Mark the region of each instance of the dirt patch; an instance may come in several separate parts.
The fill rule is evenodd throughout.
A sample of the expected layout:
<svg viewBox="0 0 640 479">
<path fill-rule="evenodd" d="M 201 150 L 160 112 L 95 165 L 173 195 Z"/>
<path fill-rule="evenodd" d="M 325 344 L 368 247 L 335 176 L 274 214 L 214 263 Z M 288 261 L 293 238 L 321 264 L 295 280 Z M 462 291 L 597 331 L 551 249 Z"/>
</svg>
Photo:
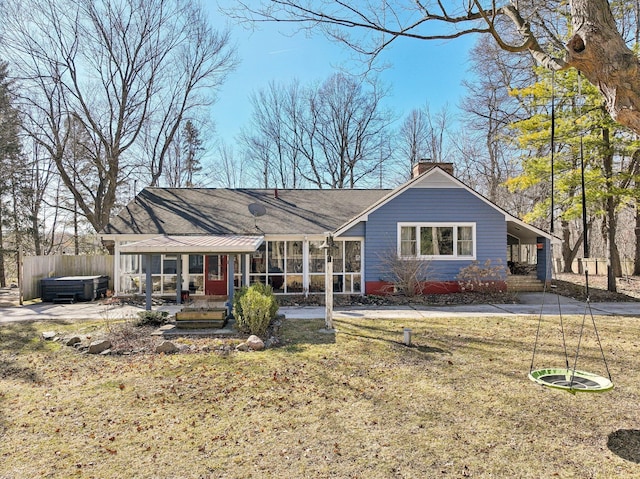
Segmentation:
<svg viewBox="0 0 640 479">
<path fill-rule="evenodd" d="M 607 290 L 607 276 L 597 275 L 599 276 L 589 276 L 589 297 L 592 302 L 629 302 L 640 301 L 640 277 L 632 276 L 621 278 L 617 278 L 616 285 L 617 292 L 611 292 Z M 586 289 L 586 280 L 584 275 L 563 273 L 555 276 L 552 282 L 554 286 L 554 292 L 563 296 L 585 301 L 587 296 Z"/>
</svg>

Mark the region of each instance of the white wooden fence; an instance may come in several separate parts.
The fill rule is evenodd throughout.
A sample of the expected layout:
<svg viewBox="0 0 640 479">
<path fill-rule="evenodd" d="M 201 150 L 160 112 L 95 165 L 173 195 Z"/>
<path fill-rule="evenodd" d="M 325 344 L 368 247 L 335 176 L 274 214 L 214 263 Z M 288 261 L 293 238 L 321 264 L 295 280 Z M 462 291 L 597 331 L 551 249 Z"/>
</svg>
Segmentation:
<svg viewBox="0 0 640 479">
<path fill-rule="evenodd" d="M 66 255 L 52 255 L 48 256 L 23 256 L 23 293 L 24 301 L 40 297 L 40 280 L 44 278 L 64 276 L 91 276 L 102 275 L 109 276 L 109 288 L 113 290 L 114 257 L 109 255 L 84 255 L 80 256 Z"/>
</svg>

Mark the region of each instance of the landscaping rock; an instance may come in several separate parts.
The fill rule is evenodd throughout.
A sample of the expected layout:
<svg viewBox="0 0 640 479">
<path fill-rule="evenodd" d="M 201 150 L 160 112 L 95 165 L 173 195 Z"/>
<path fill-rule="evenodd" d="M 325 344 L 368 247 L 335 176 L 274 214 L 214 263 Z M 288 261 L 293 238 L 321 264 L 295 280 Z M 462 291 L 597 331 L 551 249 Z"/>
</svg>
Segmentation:
<svg viewBox="0 0 640 479">
<path fill-rule="evenodd" d="M 42 338 L 47 341 L 54 340 L 55 337 L 56 339 L 57 333 L 54 331 L 47 331 L 42 333 Z"/>
<path fill-rule="evenodd" d="M 87 352 L 90 354 L 99 354 L 106 350 L 111 348 L 112 344 L 109 340 L 97 340 L 90 343 Z"/>
<path fill-rule="evenodd" d="M 265 345 L 263 341 L 258 337 L 254 335 L 250 335 L 245 344 L 249 347 L 248 348 L 254 351 L 259 351 L 264 349 Z"/>
<path fill-rule="evenodd" d="M 73 346 L 76 344 L 81 342 L 81 338 L 78 336 L 73 336 L 69 338 L 67 338 L 64 342 L 64 344 L 67 346 Z"/>
<path fill-rule="evenodd" d="M 238 351 L 244 352 L 249 351 L 249 345 L 246 343 L 242 343 L 238 345 L 237 345 L 235 349 Z"/>
<path fill-rule="evenodd" d="M 170 354 L 175 353 L 179 351 L 178 347 L 173 343 L 170 341 L 163 341 L 161 344 L 156 347 L 156 353 L 161 353 Z"/>
</svg>

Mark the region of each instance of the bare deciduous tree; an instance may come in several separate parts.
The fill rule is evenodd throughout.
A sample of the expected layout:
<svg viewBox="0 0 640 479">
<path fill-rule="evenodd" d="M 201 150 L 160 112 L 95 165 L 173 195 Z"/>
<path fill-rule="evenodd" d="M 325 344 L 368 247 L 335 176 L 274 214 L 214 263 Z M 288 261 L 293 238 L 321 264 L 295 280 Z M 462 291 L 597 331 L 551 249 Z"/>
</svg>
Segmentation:
<svg viewBox="0 0 640 479">
<path fill-rule="evenodd" d="M 381 100 L 384 96 L 383 90 L 375 83 L 367 83 L 344 74 L 334 74 L 317 88 L 303 88 L 295 81 L 288 86 L 271 83 L 267 89 L 258 92 L 252 96 L 253 112 L 252 123 L 243 133 L 241 138 L 247 157 L 259 174 L 259 182 L 264 187 L 301 187 L 305 182 L 319 188 L 352 188 L 367 181 L 373 184 L 373 178 L 380 167 L 390 156 L 387 130 L 391 121 L 391 115 L 381 108 Z"/>
<path fill-rule="evenodd" d="M 392 0 L 354 5 L 350 3 L 337 0 L 310 1 L 306 0 L 272 0 L 258 5 L 243 2 L 231 13 L 254 22 L 275 21 L 296 23 L 303 28 L 321 30 L 328 36 L 347 45 L 362 54 L 374 58 L 390 44 L 402 36 L 419 40 L 452 39 L 467 34 L 483 33 L 491 36 L 501 49 L 508 52 L 529 52 L 541 66 L 555 70 L 575 68 L 581 71 L 601 92 L 606 99 L 606 108 L 616 121 L 640 133 L 640 63 L 637 56 L 627 45 L 623 33 L 629 36 L 638 35 L 637 28 L 618 28 L 608 0 L 569 0 L 567 10 L 565 2 L 553 1 L 541 3 L 535 0 L 488 2 L 477 0 L 458 2 Z M 562 41 L 567 32 L 571 32 L 568 41 Z"/>
<path fill-rule="evenodd" d="M 412 110 L 405 118 L 398 133 L 398 148 L 402 158 L 402 164 L 409 166 L 409 178 L 414 165 L 422 159 L 428 159 L 437 162 L 445 162 L 452 159 L 450 151 L 447 147 L 448 139 L 448 131 L 454 121 L 447 105 L 443 106 L 439 111 L 433 114 L 427 102 L 422 108 Z"/>
<path fill-rule="evenodd" d="M 229 188 L 237 188 L 242 186 L 242 180 L 246 172 L 244 162 L 239 160 L 235 157 L 233 147 L 222 141 L 216 146 L 217 158 L 214 162 L 214 167 L 205 172 L 204 176 L 208 184 L 212 184 L 217 186 Z"/>
<path fill-rule="evenodd" d="M 253 109 L 251 124 L 241 135 L 241 140 L 245 148 L 255 160 L 260 161 L 264 187 L 296 188 L 300 186 L 300 176 L 301 162 L 305 148 L 301 142 L 304 137 L 303 133 L 308 111 L 305 107 L 305 99 L 307 94 L 296 80 L 287 85 L 281 85 L 271 81 L 267 87 L 252 94 L 250 98 Z"/>
<path fill-rule="evenodd" d="M 477 189 L 482 192 L 494 203 L 506 207 L 512 212 L 525 213 L 531 206 L 531 201 L 527 201 L 525 196 L 505 195 L 505 190 L 501 184 L 519 168 L 511 160 L 515 154 L 514 148 L 504 139 L 510 136 L 509 124 L 528 115 L 525 105 L 515 97 L 509 94 L 511 90 L 534 81 L 535 76 L 532 70 L 532 63 L 527 56 L 519 55 L 504 56 L 502 51 L 487 38 L 481 38 L 470 53 L 471 70 L 476 73 L 474 80 L 462 82 L 467 92 L 460 103 L 460 108 L 464 111 L 465 131 L 464 138 L 472 137 L 474 141 L 466 143 L 474 143 L 477 147 L 474 155 L 463 154 L 459 155 L 467 164 L 469 177 L 475 179 Z M 465 148 L 465 143 L 458 143 L 460 149 Z"/>
<path fill-rule="evenodd" d="M 391 115 L 382 109 L 381 101 L 386 93 L 375 82 L 364 88 L 362 82 L 342 74 L 335 74 L 325 81 L 311 100 L 311 113 L 315 142 L 322 153 L 322 163 L 317 162 L 310 164 L 311 174 L 306 177 L 319 187 L 326 186 L 333 188 L 354 188 L 359 181 L 374 173 L 385 159 L 386 130 L 391 122 Z"/>
<path fill-rule="evenodd" d="M 184 0 L 25 0 L 6 4 L 0 22 L 3 38 L 0 48 L 15 69 L 14 75 L 20 83 L 20 108 L 28 114 L 25 126 L 32 137 L 48 150 L 66 187 L 71 191 L 84 215 L 98 232 L 105 226 L 118 199 L 118 191 L 133 173 L 140 174 L 141 167 L 148 173 L 147 182 L 153 185 L 159 180 L 173 139 L 188 114 L 211 103 L 216 89 L 235 65 L 234 49 L 230 47 L 228 34 L 212 31 L 200 6 Z M 71 131 L 64 122 L 71 115 L 77 118 L 92 143 L 86 147 L 91 153 L 90 181 L 74 184 L 73 173 L 64 167 L 64 151 L 69 148 Z"/>
</svg>

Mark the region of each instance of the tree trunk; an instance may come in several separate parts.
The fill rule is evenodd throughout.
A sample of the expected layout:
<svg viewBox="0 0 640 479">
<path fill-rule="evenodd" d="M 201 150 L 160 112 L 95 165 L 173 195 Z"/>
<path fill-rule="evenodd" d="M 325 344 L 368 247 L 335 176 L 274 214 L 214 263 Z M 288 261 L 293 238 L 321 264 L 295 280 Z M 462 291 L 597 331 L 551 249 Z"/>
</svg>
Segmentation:
<svg viewBox="0 0 640 479">
<path fill-rule="evenodd" d="M 616 235 L 617 223 L 615 208 L 615 201 L 613 189 L 613 149 L 611 148 L 609 130 L 608 128 L 602 128 L 602 136 L 604 148 L 603 163 L 604 173 L 606 181 L 606 219 L 605 221 L 609 253 L 609 259 L 607 267 L 607 289 L 612 292 L 616 292 L 616 277 L 621 276 L 621 267 L 619 253 L 615 239 Z"/>
<path fill-rule="evenodd" d="M 633 275 L 640 275 L 640 199 L 637 198 L 635 208 L 635 251 L 634 264 Z M 640 182 L 636 182 L 636 188 L 640 190 Z"/>
<path fill-rule="evenodd" d="M 0 287 L 6 287 L 5 259 L 4 241 L 2 229 L 1 225 L 3 221 L 3 206 L 0 200 Z"/>
<path fill-rule="evenodd" d="M 606 109 L 615 121 L 640 133 L 640 63 L 633 51 L 629 49 L 618 31 L 607 0 L 571 0 L 572 20 L 575 32 L 567 44 L 567 65 L 581 71 L 590 82 L 598 87 L 606 101 Z"/>
<path fill-rule="evenodd" d="M 584 234 L 579 235 L 576 242 L 573 247 L 570 246 L 571 232 L 568 221 L 562 220 L 561 223 L 563 242 L 562 243 L 562 255 L 564 264 L 563 271 L 565 273 L 573 273 L 572 265 L 583 242 Z"/>
</svg>

